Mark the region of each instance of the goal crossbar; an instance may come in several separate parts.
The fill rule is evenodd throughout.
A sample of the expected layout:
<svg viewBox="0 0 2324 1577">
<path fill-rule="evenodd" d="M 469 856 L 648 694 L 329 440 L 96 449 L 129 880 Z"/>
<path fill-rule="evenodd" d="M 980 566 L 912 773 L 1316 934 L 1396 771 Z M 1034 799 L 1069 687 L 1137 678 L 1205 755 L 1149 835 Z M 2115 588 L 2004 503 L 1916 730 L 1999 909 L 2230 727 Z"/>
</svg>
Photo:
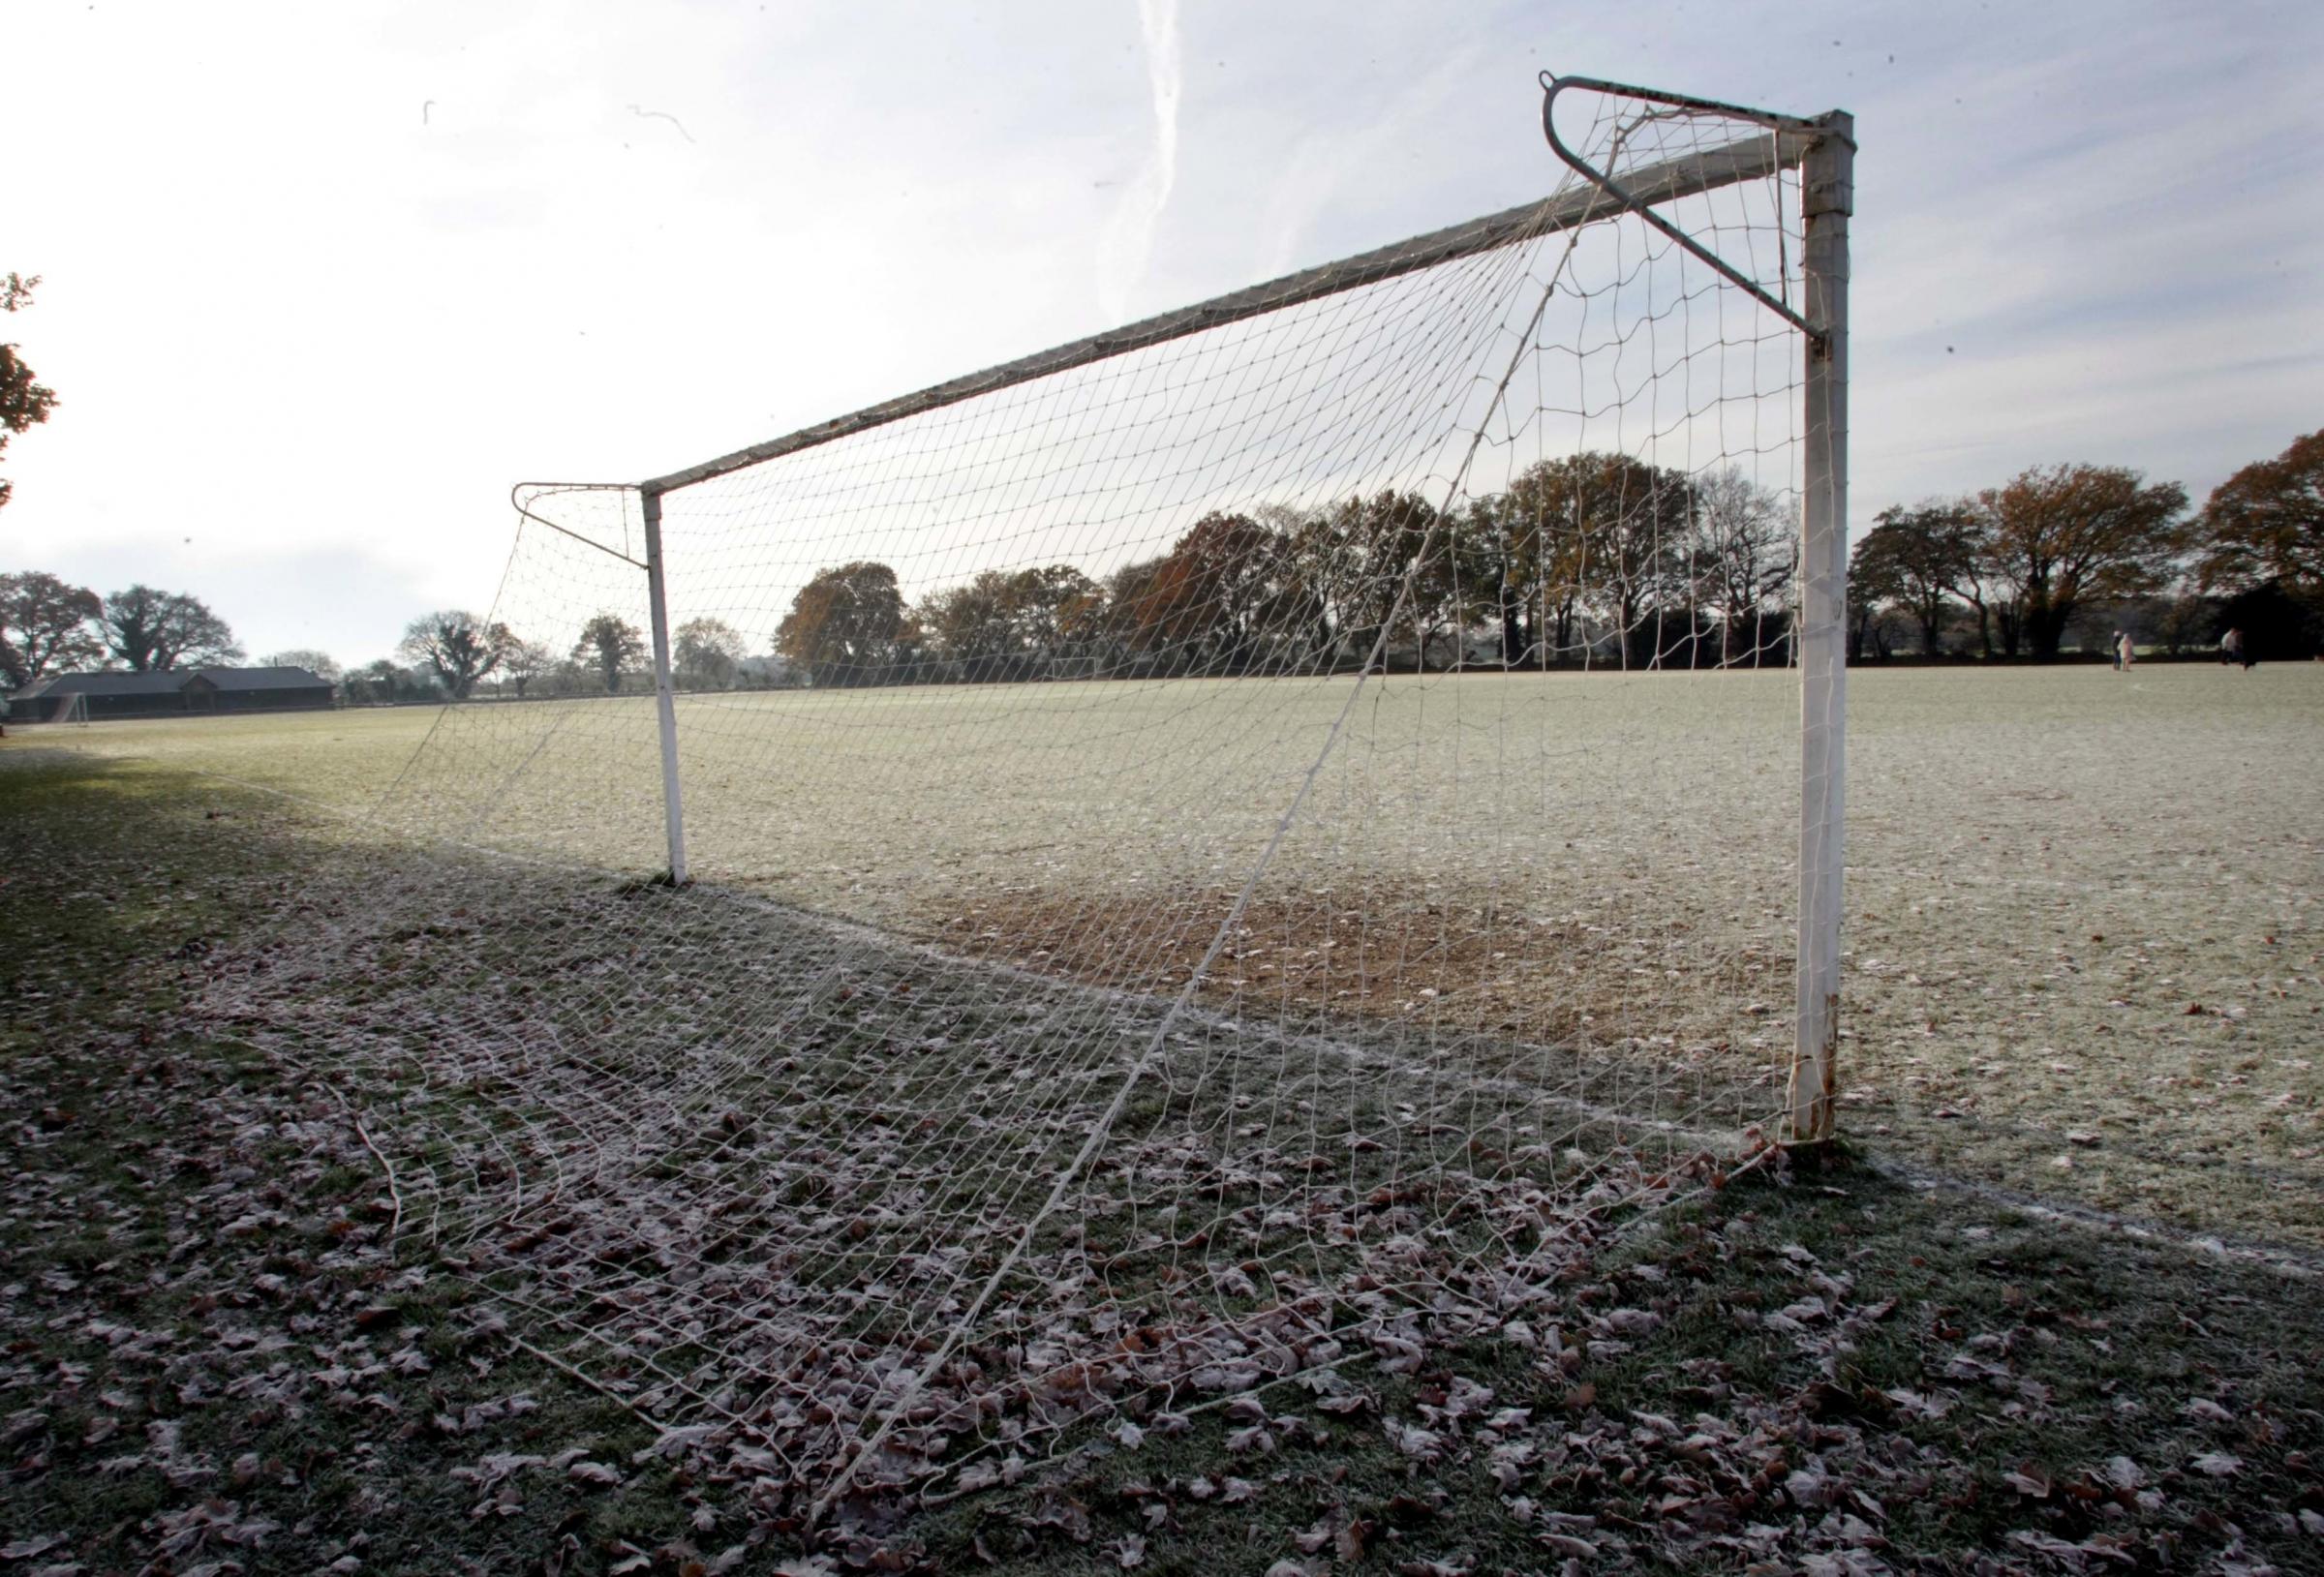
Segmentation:
<svg viewBox="0 0 2324 1577">
<path fill-rule="evenodd" d="M 1785 129 L 1660 163 L 1631 174 L 1613 194 L 1593 184 L 1253 286 L 936 384 L 640 483 L 647 495 L 665 494 L 769 461 L 1023 383 L 1290 307 L 1356 289 L 1656 203 L 1693 197 L 1798 167 L 1819 139 L 1816 131 Z"/>
</svg>

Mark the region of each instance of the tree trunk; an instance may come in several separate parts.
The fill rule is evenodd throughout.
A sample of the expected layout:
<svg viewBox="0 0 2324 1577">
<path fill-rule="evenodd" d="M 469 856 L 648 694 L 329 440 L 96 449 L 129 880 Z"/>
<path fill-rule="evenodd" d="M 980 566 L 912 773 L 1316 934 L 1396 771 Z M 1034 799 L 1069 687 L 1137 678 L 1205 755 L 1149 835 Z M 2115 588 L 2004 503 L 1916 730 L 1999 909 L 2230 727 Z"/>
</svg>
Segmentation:
<svg viewBox="0 0 2324 1577">
<path fill-rule="evenodd" d="M 2029 608 L 2024 616 L 2027 641 L 2033 656 L 2041 661 L 2054 661 L 2059 655 L 2064 632 L 2073 613 L 2073 604 L 2054 605 L 2044 603 Z"/>
<path fill-rule="evenodd" d="M 1941 639 L 1942 610 L 1940 606 L 1923 613 L 1920 618 L 1923 656 L 1933 656 L 1941 654 Z"/>
</svg>

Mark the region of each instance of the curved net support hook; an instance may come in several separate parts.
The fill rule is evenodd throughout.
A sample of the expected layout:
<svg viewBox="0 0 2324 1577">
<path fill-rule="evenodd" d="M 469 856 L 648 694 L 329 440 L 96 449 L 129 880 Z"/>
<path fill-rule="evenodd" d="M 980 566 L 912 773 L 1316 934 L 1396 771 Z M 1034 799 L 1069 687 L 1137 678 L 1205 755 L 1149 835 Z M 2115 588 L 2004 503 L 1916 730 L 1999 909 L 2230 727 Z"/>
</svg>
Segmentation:
<svg viewBox="0 0 2324 1577">
<path fill-rule="evenodd" d="M 647 563 L 627 550 L 627 514 L 617 505 L 616 519 L 624 527 L 625 548 L 616 548 L 540 512 L 535 506 L 548 499 L 577 494 L 602 494 L 632 495 L 639 491 L 634 483 L 558 483 L 525 482 L 512 486 L 509 499 L 519 517 L 632 564 L 643 571 Z"/>
<path fill-rule="evenodd" d="M 1763 174 L 1799 166 L 1813 141 L 1836 134 L 1815 121 L 1754 108 L 1591 77 L 1558 76 L 1544 70 L 1540 77 L 1544 93 L 1542 117 L 1545 139 L 1561 161 L 1613 199 L 1812 339 L 1820 341 L 1823 334 L 1798 312 L 1662 216 L 1605 170 L 1597 167 L 1568 146 L 1555 128 L 1554 107 L 1559 94 L 1575 89 L 1620 96 L 1668 107 L 1640 117 L 1638 123 L 1696 115 L 1715 115 L 1768 128 L 1769 135 L 1719 150 L 1716 156 L 1761 167 Z M 1619 151 L 1622 135 L 1617 136 L 1614 148 Z"/>
</svg>

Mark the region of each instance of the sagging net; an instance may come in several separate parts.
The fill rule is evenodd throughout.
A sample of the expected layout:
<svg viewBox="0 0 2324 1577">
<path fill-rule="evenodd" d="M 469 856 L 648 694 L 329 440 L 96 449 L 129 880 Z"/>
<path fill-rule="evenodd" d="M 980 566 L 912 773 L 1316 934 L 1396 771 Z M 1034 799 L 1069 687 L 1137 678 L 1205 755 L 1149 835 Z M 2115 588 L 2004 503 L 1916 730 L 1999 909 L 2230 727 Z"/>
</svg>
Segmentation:
<svg viewBox="0 0 2324 1577">
<path fill-rule="evenodd" d="M 8 702 L 4 720 L 11 725 L 69 725 L 84 727 L 89 723 L 87 697 L 79 691 L 68 691 L 61 694 L 31 694 L 15 697 Z"/>
<path fill-rule="evenodd" d="M 561 1361 L 674 1427 L 704 1429 L 781 1504 L 819 1505 L 909 1483 L 963 1488 L 1098 1431 L 1297 1379 L 1327 1409 L 1349 1362 L 1403 1363 L 1421 1332 L 1542 1319 L 1571 1262 L 1628 1213 L 1710 1182 L 1771 1137 L 1786 1102 L 1799 785 L 1789 625 L 1802 422 L 1798 334 L 1744 290 L 1576 179 L 1499 245 L 1075 366 L 699 481 L 662 496 L 689 887 L 668 885 L 639 492 L 623 488 L 527 489 L 505 585 L 479 626 L 500 656 L 441 721 L 372 820 L 392 831 L 364 892 L 313 897 L 291 936 L 220 986 L 242 1020 L 368 1081 L 415 1225 Z M 1778 300 L 1799 298 L 1796 169 L 1776 159 L 1758 172 L 1660 209 Z M 1642 181 L 1772 140 L 1762 124 L 1602 96 L 1581 147 Z"/>
</svg>

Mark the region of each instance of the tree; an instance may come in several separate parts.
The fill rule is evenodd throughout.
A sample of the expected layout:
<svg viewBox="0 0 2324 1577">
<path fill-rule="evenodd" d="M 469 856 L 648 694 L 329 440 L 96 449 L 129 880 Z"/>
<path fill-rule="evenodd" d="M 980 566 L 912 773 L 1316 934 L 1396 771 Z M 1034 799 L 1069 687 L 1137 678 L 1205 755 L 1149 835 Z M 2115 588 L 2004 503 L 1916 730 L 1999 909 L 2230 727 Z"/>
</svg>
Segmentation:
<svg viewBox="0 0 2324 1577">
<path fill-rule="evenodd" d="M 1689 550 L 1696 599 L 1717 617 L 1720 628 L 1719 665 L 1759 652 L 1766 643 L 1765 622 L 1778 611 L 1796 572 L 1797 535 L 1778 497 L 1732 467 L 1698 479 L 1695 488 L 1695 531 Z"/>
<path fill-rule="evenodd" d="M 1019 571 L 1010 579 L 1009 597 L 1010 620 L 1023 651 L 1044 660 L 1066 655 L 1088 641 L 1097 632 L 1105 596 L 1104 590 L 1080 569 L 1070 564 L 1059 563 Z"/>
<path fill-rule="evenodd" d="M 779 653 L 809 670 L 818 685 L 872 682 L 877 670 L 893 660 L 907 633 L 904 605 L 894 570 L 884 563 L 859 561 L 818 571 L 795 595 L 792 607 L 777 630 L 776 644 Z"/>
<path fill-rule="evenodd" d="M 1008 662 L 1022 651 L 1023 640 L 1014 616 L 1015 593 L 1014 577 L 1001 570 L 985 570 L 964 583 L 932 593 L 919 604 L 918 617 L 941 658 L 963 665 L 963 676 L 970 681 L 1008 678 Z"/>
<path fill-rule="evenodd" d="M 435 695 L 437 682 L 432 675 L 424 675 L 417 670 L 400 667 L 390 658 L 382 658 L 344 675 L 342 684 L 345 700 L 352 705 L 389 705 L 401 702 L 429 700 Z"/>
<path fill-rule="evenodd" d="M 488 623 L 468 611 L 453 609 L 427 614 L 410 622 L 396 651 L 412 662 L 425 663 L 453 701 L 467 700 L 476 683 L 498 668 L 514 637 L 504 623 Z"/>
<path fill-rule="evenodd" d="M 502 653 L 501 670 L 513 684 L 519 701 L 524 699 L 528 685 L 556 666 L 558 660 L 552 650 L 540 642 L 512 637 Z"/>
<path fill-rule="evenodd" d="M 107 649 L 134 672 L 163 672 L 234 662 L 245 654 L 226 622 L 193 595 L 162 591 L 139 584 L 106 597 L 100 621 Z"/>
<path fill-rule="evenodd" d="M 1138 646 L 1146 651 L 1168 650 L 1172 671 L 1240 673 L 1267 659 L 1275 636 L 1301 622 L 1291 611 L 1298 592 L 1287 540 L 1246 515 L 1214 511 L 1198 520 L 1155 565 L 1133 609 Z"/>
<path fill-rule="evenodd" d="M 72 586 L 47 572 L 30 571 L 0 575 L 0 675 L 12 688 L 35 683 L 52 670 L 67 670 L 101 659 L 106 650 L 94 627 L 103 611 L 100 598 L 90 590 Z"/>
<path fill-rule="evenodd" d="M 1022 678 L 1032 666 L 1048 672 L 1051 661 L 1100 636 L 1104 591 L 1078 568 L 1062 563 L 1015 571 L 984 570 L 965 583 L 929 594 L 914 612 L 938 656 L 963 666 L 963 677 L 972 680 Z"/>
<path fill-rule="evenodd" d="M 1956 591 L 1965 584 L 1976 585 L 1973 561 L 1979 545 L 1975 511 L 1967 501 L 1929 500 L 1911 509 L 1894 505 L 1877 515 L 1875 529 L 1856 545 L 1854 563 L 1870 562 L 1889 586 L 1889 593 L 1919 625 L 1922 654 L 1939 655 L 1942 649 L 1942 627 Z"/>
<path fill-rule="evenodd" d="M 1305 609 L 1312 625 L 1304 643 L 1320 654 L 1366 656 L 1369 651 L 1351 651 L 1361 643 L 1361 630 L 1371 603 L 1365 584 L 1363 532 L 1352 529 L 1352 514 L 1361 508 L 1361 500 L 1351 500 L 1335 509 L 1301 511 L 1263 507 L 1257 516 L 1269 520 L 1285 543 L 1287 587 L 1298 607 Z"/>
<path fill-rule="evenodd" d="M 324 652 L 312 649 L 291 649 L 269 654 L 261 660 L 265 666 L 287 666 L 302 668 L 314 673 L 319 677 L 336 682 L 344 676 L 339 664 Z"/>
<path fill-rule="evenodd" d="M 682 623 L 674 633 L 673 657 L 680 682 L 690 688 L 726 689 L 733 685 L 740 664 L 749 652 L 745 638 L 726 622 L 704 616 Z"/>
<path fill-rule="evenodd" d="M 595 664 L 608 693 L 618 693 L 624 670 L 644 654 L 647 649 L 644 635 L 634 626 L 610 611 L 601 611 L 587 622 L 571 652 L 575 662 Z"/>
<path fill-rule="evenodd" d="M 1493 595 L 1502 620 L 1505 661 L 1513 653 L 1538 652 L 1543 663 L 1572 652 L 1579 615 L 1580 582 L 1576 568 L 1578 533 L 1558 528 L 1572 526 L 1575 467 L 1571 459 L 1539 462 L 1514 477 L 1506 492 L 1488 500 L 1494 545 L 1488 554 L 1499 582 Z"/>
<path fill-rule="evenodd" d="M 1686 589 L 1683 551 L 1693 532 L 1695 492 L 1685 476 L 1620 454 L 1587 451 L 1536 465 L 1512 484 L 1540 539 L 1539 594 L 1547 620 L 1553 618 L 1557 648 L 1570 648 L 1578 612 L 1591 610 L 1613 628 L 1626 663 L 1638 656 L 1659 657 L 1662 647 L 1659 628 L 1669 602 Z M 1658 627 L 1649 641 L 1641 644 L 1650 622 Z"/>
<path fill-rule="evenodd" d="M 1392 617 L 1398 622 L 1389 639 L 1409 632 L 1419 663 L 1442 636 L 1491 610 L 1500 583 L 1500 519 L 1483 506 L 1447 519 L 1420 494 L 1384 490 L 1370 497 L 1355 496 L 1321 513 L 1262 508 L 1260 515 L 1272 521 L 1263 556 L 1251 561 L 1265 571 L 1268 644 L 1288 648 L 1281 655 L 1301 663 L 1325 655 L 1367 657 Z"/>
<path fill-rule="evenodd" d="M 1860 661 L 1869 641 L 1883 659 L 1888 653 L 1882 616 L 1890 602 L 1906 597 L 1907 582 L 1897 562 L 1896 536 L 1882 536 L 1877 529 L 1857 543 L 1850 558 L 1848 591 L 1848 660 Z"/>
<path fill-rule="evenodd" d="M 2003 639 L 2006 655 L 2013 657 L 2018 653 L 2021 630 L 2021 605 L 2002 562 L 1993 525 L 1976 500 L 1964 499 L 1959 505 L 1967 511 L 1964 559 L 1956 565 L 1957 577 L 1952 591 L 1974 611 L 1977 622 L 1980 658 L 1993 658 L 1997 628 Z"/>
<path fill-rule="evenodd" d="M 2217 614 L 2217 629 L 2222 632 L 2231 626 L 2244 632 L 2248 655 L 2258 661 L 2305 660 L 2324 647 L 2324 603 L 2313 597 L 2294 595 L 2280 580 L 2271 578 L 2220 601 Z"/>
<path fill-rule="evenodd" d="M 2246 590 L 2275 579 L 2296 593 L 2324 594 L 2324 430 L 2295 439 L 2280 456 L 2242 468 L 2212 493 L 2200 516 L 2197 572 L 2202 589 Z"/>
<path fill-rule="evenodd" d="M 32 426 L 46 421 L 58 400 L 53 390 L 35 382 L 33 371 L 20 359 L 16 344 L 0 342 L 0 453 L 4 453 L 12 437 L 23 433 Z M 40 283 L 39 275 L 27 278 L 12 272 L 0 279 L 0 312 L 13 314 L 32 304 L 32 292 Z M 0 477 L 0 506 L 7 504 L 14 489 L 8 480 Z"/>
<path fill-rule="evenodd" d="M 1114 571 L 1107 579 L 1099 622 L 1116 660 L 1127 653 L 1150 654 L 1153 650 L 1153 633 L 1161 628 L 1159 590 L 1160 572 L 1164 560 L 1159 558 L 1131 562 Z"/>
<path fill-rule="evenodd" d="M 2210 644 L 2218 632 L 2217 603 L 2211 598 L 2183 588 L 2154 610 L 2152 622 L 2167 652 L 2174 655 Z"/>
<path fill-rule="evenodd" d="M 2164 586 L 2186 537 L 2180 522 L 2187 503 L 2184 489 L 2175 483 L 2144 484 L 2141 473 L 2124 467 L 2063 466 L 2030 469 L 2001 488 L 1985 490 L 1977 499 L 1986 530 L 1985 556 L 2015 597 L 2026 640 L 2036 658 L 2053 659 L 2078 605 L 2087 598 L 2131 597 Z"/>
<path fill-rule="evenodd" d="M 1338 632 L 1361 650 L 1370 648 L 1391 619 L 1413 635 L 1417 665 L 1424 670 L 1430 646 L 1448 630 L 1462 627 L 1496 605 L 1498 577 L 1493 564 L 1498 533 L 1489 524 L 1469 520 L 1472 530 L 1462 531 L 1418 493 L 1385 490 L 1369 498 L 1351 498 L 1332 513 L 1329 527 L 1340 537 L 1340 558 L 1355 579 L 1336 595 L 1345 622 Z"/>
</svg>

